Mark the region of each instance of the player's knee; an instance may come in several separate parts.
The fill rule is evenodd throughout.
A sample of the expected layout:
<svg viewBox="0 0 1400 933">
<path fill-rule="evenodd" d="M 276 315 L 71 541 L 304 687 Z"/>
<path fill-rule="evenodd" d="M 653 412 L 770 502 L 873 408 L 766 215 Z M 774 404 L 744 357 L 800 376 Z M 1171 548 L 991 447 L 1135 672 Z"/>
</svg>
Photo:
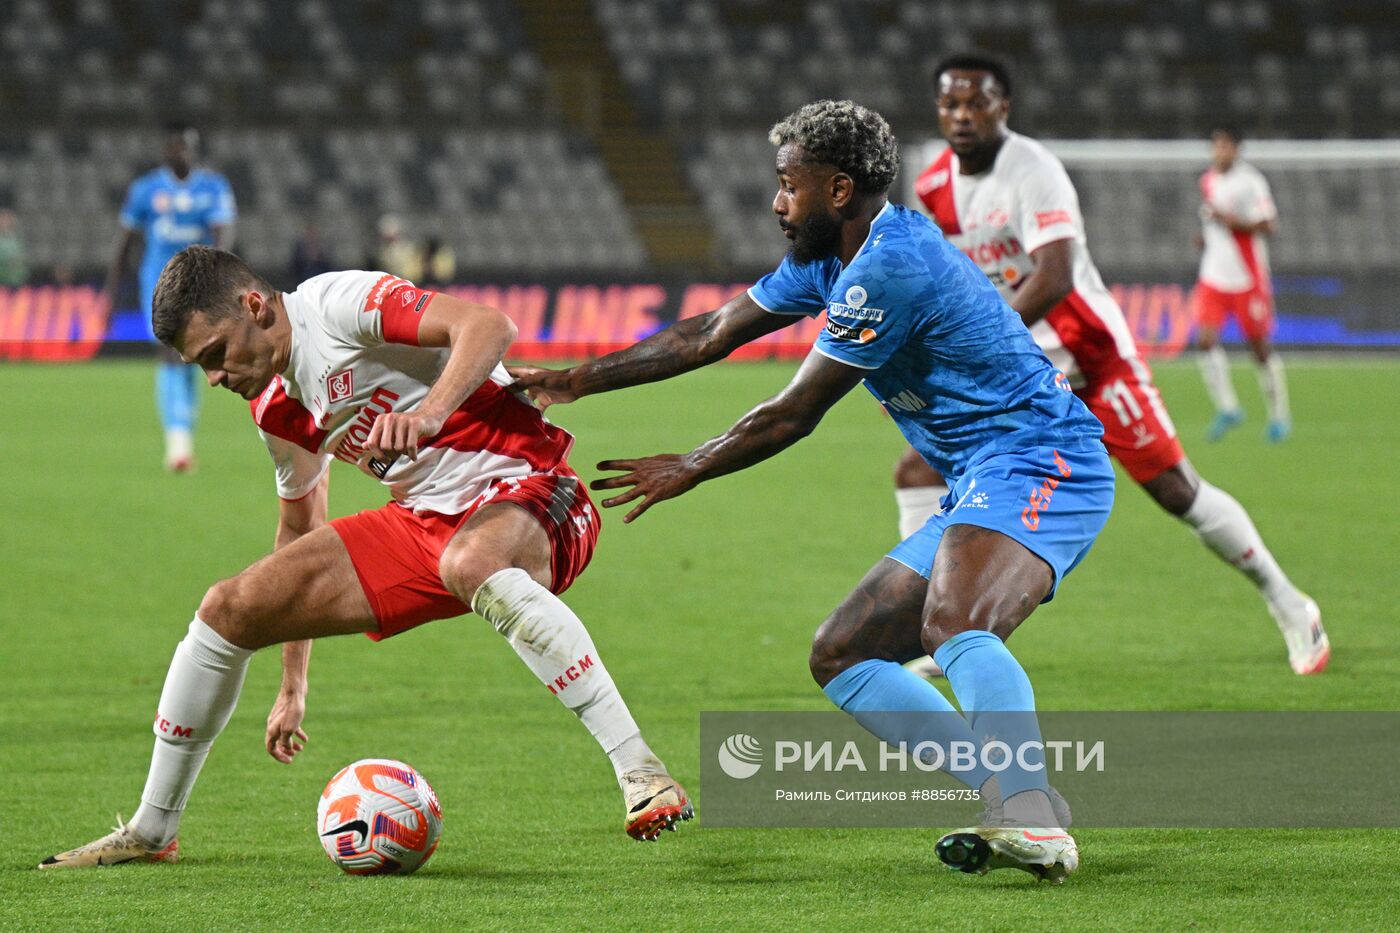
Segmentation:
<svg viewBox="0 0 1400 933">
<path fill-rule="evenodd" d="M 858 660 L 852 654 L 849 639 L 840 635 L 841 627 L 834 616 L 825 621 L 814 635 L 809 658 L 809 669 L 814 680 L 820 687 L 824 687 L 839 674 Z"/>
<path fill-rule="evenodd" d="M 214 583 L 206 593 L 198 610 L 199 618 L 224 639 L 236 646 L 250 649 L 264 647 L 268 642 L 254 598 L 253 589 L 243 574 Z"/>
<path fill-rule="evenodd" d="M 498 558 L 472 547 L 448 548 L 439 559 L 439 574 L 446 588 L 464 603 L 469 605 L 477 590 L 489 577 L 508 566 Z"/>
<path fill-rule="evenodd" d="M 1156 476 L 1141 483 L 1142 487 L 1163 510 L 1179 519 L 1188 512 L 1196 499 L 1201 480 L 1188 461 L 1182 460 Z"/>
<path fill-rule="evenodd" d="M 896 487 L 900 489 L 943 485 L 944 481 L 942 476 L 922 459 L 914 449 L 908 447 L 896 464 L 894 470 L 894 480 Z"/>
<path fill-rule="evenodd" d="M 921 631 L 921 639 L 924 649 L 931 654 L 953 637 L 967 631 L 989 631 L 1005 640 L 1034 607 L 1030 602 L 1030 594 L 1022 594 L 1017 600 L 980 598 L 968 605 L 940 601 L 934 608 L 925 614 Z"/>
</svg>

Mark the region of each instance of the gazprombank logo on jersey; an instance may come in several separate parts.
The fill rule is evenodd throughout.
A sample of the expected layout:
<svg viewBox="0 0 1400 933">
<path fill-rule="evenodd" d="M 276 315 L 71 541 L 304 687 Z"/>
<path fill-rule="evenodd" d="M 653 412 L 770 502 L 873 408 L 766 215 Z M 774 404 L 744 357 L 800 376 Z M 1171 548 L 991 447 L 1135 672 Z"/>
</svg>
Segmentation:
<svg viewBox="0 0 1400 933">
<path fill-rule="evenodd" d="M 859 322 L 870 323 L 881 323 L 886 310 L 877 308 L 868 308 L 864 306 L 869 294 L 865 288 L 857 284 L 849 287 L 844 296 L 844 302 L 831 302 L 827 307 L 828 321 L 835 316 Z"/>
</svg>

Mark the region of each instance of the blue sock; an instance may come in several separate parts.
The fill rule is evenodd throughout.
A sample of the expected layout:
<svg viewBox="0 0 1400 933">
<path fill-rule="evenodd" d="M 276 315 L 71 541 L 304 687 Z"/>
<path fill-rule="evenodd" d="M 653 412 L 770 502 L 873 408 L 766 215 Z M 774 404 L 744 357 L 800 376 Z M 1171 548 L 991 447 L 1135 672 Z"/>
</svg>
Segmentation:
<svg viewBox="0 0 1400 933">
<path fill-rule="evenodd" d="M 963 717 L 939 691 L 923 678 L 890 661 L 870 659 L 859 663 L 840 674 L 826 685 L 823 692 L 842 710 L 852 714 L 863 727 L 894 748 L 902 742 L 911 750 L 921 742 L 935 742 L 945 750 L 944 762 L 950 757 L 947 752 L 951 742 L 967 742 L 975 749 L 980 745 Z M 974 789 L 979 789 L 991 774 L 979 761 L 970 769 L 955 771 L 947 769 L 952 776 Z"/>
<path fill-rule="evenodd" d="M 162 426 L 165 431 L 178 430 L 193 431 L 197 408 L 196 367 L 181 363 L 160 362 L 157 367 L 156 380 L 156 400 Z"/>
<path fill-rule="evenodd" d="M 1028 743 L 1035 743 L 1036 749 L 1025 751 L 1021 757 L 1024 767 L 1013 756 L 1008 767 L 997 772 L 999 787 L 1004 801 L 1025 790 L 1049 791 L 1031 683 L 1023 669 L 998 636 L 986 631 L 967 631 L 954 636 L 936 650 L 934 657 L 946 675 L 979 743 L 995 740 L 1006 743 L 1013 751 Z M 989 762 L 995 767 L 1001 759 L 997 756 Z"/>
</svg>

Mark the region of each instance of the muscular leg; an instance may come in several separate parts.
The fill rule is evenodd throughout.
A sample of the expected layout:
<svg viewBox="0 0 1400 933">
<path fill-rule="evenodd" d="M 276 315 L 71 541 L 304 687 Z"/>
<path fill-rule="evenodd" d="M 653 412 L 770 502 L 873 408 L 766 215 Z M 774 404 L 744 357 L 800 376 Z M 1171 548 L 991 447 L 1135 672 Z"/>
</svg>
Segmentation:
<svg viewBox="0 0 1400 933">
<path fill-rule="evenodd" d="M 275 552 L 234 577 L 215 584 L 207 592 L 185 638 L 178 644 L 162 691 L 153 728 L 156 736 L 151 766 L 138 810 L 130 827 L 141 838 L 161 847 L 174 838 L 182 811 L 214 740 L 224 728 L 236 705 L 249 659 L 254 650 L 271 644 L 369 630 L 376 624 L 343 544 L 333 529 L 324 526 Z"/>
<path fill-rule="evenodd" d="M 820 627 L 814 638 L 809 664 L 813 677 L 835 705 L 854 716 L 863 727 L 896 748 L 901 742 L 909 749 L 929 740 L 946 749 L 954 741 L 977 744 L 966 721 L 943 695 L 924 678 L 905 669 L 901 663 L 925 654 L 920 635 L 922 610 L 929 586 L 922 576 L 895 560 L 883 558 Z M 974 770 L 952 774 L 972 788 L 981 788 L 991 774 L 979 764 Z"/>
<path fill-rule="evenodd" d="M 508 502 L 484 506 L 458 530 L 440 557 L 439 568 L 445 587 L 493 625 L 546 687 L 580 718 L 612 761 L 620 782 L 628 772 L 661 772 L 664 767 L 648 747 L 582 622 L 548 587 L 551 583 L 551 543 L 542 524 L 529 512 Z"/>
<path fill-rule="evenodd" d="M 899 513 L 899 531 L 901 540 L 907 538 L 918 530 L 931 517 L 939 513 L 941 498 L 948 493 L 948 486 L 940 473 L 926 463 L 912 446 L 907 446 L 894 467 L 895 495 Z"/>
<path fill-rule="evenodd" d="M 1005 534 L 971 525 L 953 525 L 946 530 L 933 563 L 923 615 L 922 644 L 942 667 L 980 745 L 994 736 L 1014 749 L 1041 741 L 1030 680 L 1004 642 L 1052 590 L 1055 574 L 1042 559 Z M 1049 788 L 1041 753 L 1026 753 L 1021 759 L 1029 768 L 1015 763 L 997 776 L 1008 817 L 1020 825 L 1054 827 L 1055 819 L 1049 803 Z"/>
</svg>

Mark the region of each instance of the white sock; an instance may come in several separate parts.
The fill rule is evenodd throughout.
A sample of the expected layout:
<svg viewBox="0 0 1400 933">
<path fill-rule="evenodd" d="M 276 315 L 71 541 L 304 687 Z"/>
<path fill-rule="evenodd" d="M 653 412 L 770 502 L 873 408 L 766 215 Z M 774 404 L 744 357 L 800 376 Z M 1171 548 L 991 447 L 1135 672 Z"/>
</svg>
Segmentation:
<svg viewBox="0 0 1400 933">
<path fill-rule="evenodd" d="M 941 509 L 940 501 L 948 492 L 947 485 L 934 485 L 913 487 L 895 488 L 895 494 L 899 515 L 899 532 L 901 540 L 906 539 L 917 531 L 932 517 L 940 513 Z"/>
<path fill-rule="evenodd" d="M 472 609 L 493 625 L 546 687 L 577 715 L 609 757 L 619 778 L 626 772 L 636 770 L 661 770 L 663 766 L 642 738 L 639 729 L 600 658 L 587 629 L 569 607 L 519 568 L 497 571 L 478 588 L 472 599 Z"/>
<path fill-rule="evenodd" d="M 1228 358 L 1223 348 L 1217 344 L 1210 349 L 1197 355 L 1198 364 L 1209 394 L 1218 412 L 1223 413 L 1239 411 L 1239 402 L 1230 375 Z"/>
<path fill-rule="evenodd" d="M 165 431 L 166 460 L 192 457 L 194 448 L 193 436 L 189 429 L 178 428 Z"/>
<path fill-rule="evenodd" d="M 1294 601 L 1301 603 L 1305 598 L 1288 579 L 1265 544 L 1245 509 L 1229 494 L 1202 479 L 1195 499 L 1183 519 L 1213 552 L 1251 579 L 1270 603 L 1288 606 Z"/>
<path fill-rule="evenodd" d="M 1258 367 L 1258 377 L 1261 390 L 1268 407 L 1270 420 L 1287 423 L 1291 418 L 1288 390 L 1282 361 L 1278 353 L 1272 353 L 1266 362 Z"/>
<path fill-rule="evenodd" d="M 153 727 L 156 737 L 152 760 L 140 806 L 129 825 L 141 839 L 163 846 L 175 836 L 183 809 L 212 743 L 225 726 L 237 701 L 252 650 L 233 646 L 196 616 L 190 625 L 187 636 L 177 646 L 160 699 Z"/>
</svg>

